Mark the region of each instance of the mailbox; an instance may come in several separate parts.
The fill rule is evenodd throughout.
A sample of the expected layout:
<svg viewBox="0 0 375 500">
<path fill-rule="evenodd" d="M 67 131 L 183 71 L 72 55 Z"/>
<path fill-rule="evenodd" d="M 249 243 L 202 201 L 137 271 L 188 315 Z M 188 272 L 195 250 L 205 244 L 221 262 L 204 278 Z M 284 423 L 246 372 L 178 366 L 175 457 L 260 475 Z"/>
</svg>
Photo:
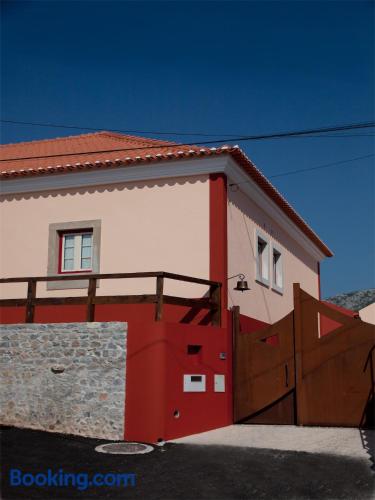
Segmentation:
<svg viewBox="0 0 375 500">
<path fill-rule="evenodd" d="M 183 391 L 186 392 L 205 392 L 206 390 L 206 375 L 198 374 L 184 374 L 183 379 Z"/>
</svg>

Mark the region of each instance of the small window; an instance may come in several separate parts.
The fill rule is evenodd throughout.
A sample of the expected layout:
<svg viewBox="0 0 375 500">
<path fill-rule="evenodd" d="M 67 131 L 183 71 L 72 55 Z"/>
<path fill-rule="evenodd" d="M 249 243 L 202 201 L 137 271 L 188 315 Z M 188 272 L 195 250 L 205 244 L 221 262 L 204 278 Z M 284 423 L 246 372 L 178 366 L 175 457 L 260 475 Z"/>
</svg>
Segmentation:
<svg viewBox="0 0 375 500">
<path fill-rule="evenodd" d="M 47 290 L 87 289 L 88 285 L 88 279 L 83 275 L 90 273 L 100 274 L 100 268 L 101 226 L 101 220 L 82 220 L 78 221 L 68 221 L 49 224 L 48 233 L 48 252 L 47 275 L 52 276 L 64 274 L 82 273 L 82 280 L 74 280 L 52 281 L 47 281 Z M 97 286 L 100 286 L 98 281 Z"/>
<path fill-rule="evenodd" d="M 273 247 L 272 252 L 272 288 L 280 293 L 284 292 L 283 291 L 283 262 L 282 255 L 281 251 L 277 248 Z"/>
<path fill-rule="evenodd" d="M 256 236 L 256 277 L 257 281 L 265 285 L 269 285 L 269 242 L 265 237 L 261 235 L 257 231 Z"/>
<path fill-rule="evenodd" d="M 79 231 L 72 233 L 60 233 L 60 252 L 59 273 L 92 272 L 93 246 L 93 236 L 92 231 L 85 230 L 81 232 Z"/>
</svg>

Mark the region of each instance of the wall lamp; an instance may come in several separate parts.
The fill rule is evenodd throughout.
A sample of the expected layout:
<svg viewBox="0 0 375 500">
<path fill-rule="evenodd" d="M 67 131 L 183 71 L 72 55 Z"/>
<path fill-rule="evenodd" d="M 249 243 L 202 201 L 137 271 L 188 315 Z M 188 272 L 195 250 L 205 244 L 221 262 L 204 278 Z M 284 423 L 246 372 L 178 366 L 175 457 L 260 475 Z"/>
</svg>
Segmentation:
<svg viewBox="0 0 375 500">
<path fill-rule="evenodd" d="M 248 283 L 245 279 L 245 275 L 241 273 L 238 274 L 230 277 L 229 276 L 228 280 L 233 279 L 231 278 L 239 277 L 239 280 L 238 280 L 235 288 L 233 289 L 242 292 L 250 290 Z"/>
</svg>

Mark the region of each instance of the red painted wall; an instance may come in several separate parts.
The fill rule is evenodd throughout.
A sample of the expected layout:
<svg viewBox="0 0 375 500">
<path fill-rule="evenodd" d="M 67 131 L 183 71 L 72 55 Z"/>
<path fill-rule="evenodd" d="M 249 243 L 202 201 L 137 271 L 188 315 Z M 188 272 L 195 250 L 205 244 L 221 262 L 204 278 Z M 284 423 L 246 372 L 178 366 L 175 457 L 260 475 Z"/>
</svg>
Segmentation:
<svg viewBox="0 0 375 500">
<path fill-rule="evenodd" d="M 97 305 L 95 311 L 95 321 L 137 321 L 141 320 L 153 322 L 155 314 L 155 306 L 152 304 L 131 304 L 127 305 L 119 304 L 111 305 Z M 86 306 L 82 305 L 73 306 L 71 305 L 62 306 L 37 306 L 35 309 L 35 323 L 42 323 L 82 322 L 86 321 Z M 202 310 L 186 307 L 165 304 L 163 310 L 164 320 L 170 322 L 205 325 L 210 324 L 210 319 L 207 310 Z M 0 323 L 5 324 L 23 323 L 25 320 L 25 307 L 0 307 Z"/>
<path fill-rule="evenodd" d="M 320 336 L 325 336 L 342 326 L 342 324 L 320 313 Z M 359 313 L 336 305 L 332 303 L 326 301 L 322 301 L 323 304 L 352 318 L 359 318 Z"/>
<path fill-rule="evenodd" d="M 245 315 L 240 314 L 240 327 L 242 332 L 247 333 L 253 333 L 264 328 L 266 328 L 271 325 L 269 324 L 261 321 L 247 316 Z"/>
<path fill-rule="evenodd" d="M 152 442 L 162 439 L 170 439 L 232 424 L 231 342 L 225 329 L 218 328 L 167 323 L 145 323 L 129 322 L 128 343 L 125 424 L 125 439 Z M 183 374 L 206 374 L 206 393 L 183 393 Z M 214 393 L 214 373 L 226 375 L 226 393 Z M 202 346 L 199 354 L 188 354 L 186 347 L 190 344 Z M 219 354 L 225 351 L 227 359 L 221 360 Z M 178 419 L 174 415 L 176 411 L 180 412 Z"/>
</svg>

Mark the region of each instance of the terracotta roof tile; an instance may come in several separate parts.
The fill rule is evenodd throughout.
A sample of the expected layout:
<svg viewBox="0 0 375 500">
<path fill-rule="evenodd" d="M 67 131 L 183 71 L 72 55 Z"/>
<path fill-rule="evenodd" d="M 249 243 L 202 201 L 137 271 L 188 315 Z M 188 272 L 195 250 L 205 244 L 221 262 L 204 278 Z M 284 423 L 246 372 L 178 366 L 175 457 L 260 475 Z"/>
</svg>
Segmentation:
<svg viewBox="0 0 375 500">
<path fill-rule="evenodd" d="M 172 142 L 125 135 L 109 132 L 99 132 L 73 136 L 3 145 L 0 146 L 0 177 L 4 180 L 17 177 L 54 174 L 89 169 L 125 167 L 157 162 L 163 160 L 176 160 L 189 157 L 198 157 L 230 154 L 249 176 L 326 256 L 333 256 L 332 252 L 244 153 L 238 146 L 230 146 L 226 145 L 218 148 L 200 148 L 190 145 L 184 146 Z M 28 158 L 18 160 L 14 158 Z"/>
</svg>

